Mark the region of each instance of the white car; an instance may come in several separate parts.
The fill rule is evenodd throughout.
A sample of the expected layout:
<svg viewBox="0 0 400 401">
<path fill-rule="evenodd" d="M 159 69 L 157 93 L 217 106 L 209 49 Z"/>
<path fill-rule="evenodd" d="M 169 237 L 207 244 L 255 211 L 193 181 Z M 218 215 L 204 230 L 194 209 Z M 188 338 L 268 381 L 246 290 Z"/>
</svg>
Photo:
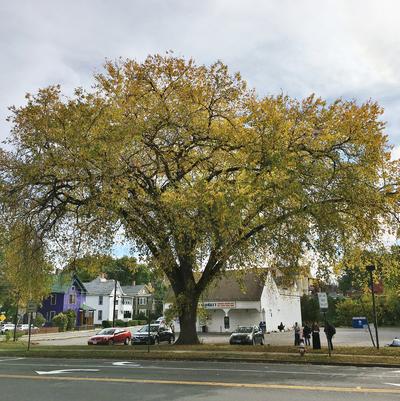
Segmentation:
<svg viewBox="0 0 400 401">
<path fill-rule="evenodd" d="M 17 326 L 17 330 L 22 331 L 29 331 L 29 324 L 18 324 Z M 38 328 L 32 324 L 31 327 L 31 331 L 37 330 Z"/>
<path fill-rule="evenodd" d="M 13 331 L 15 326 L 14 324 L 13 324 L 8 323 L 4 324 L 0 326 L 0 330 L 1 334 L 5 334 L 8 331 Z"/>
</svg>

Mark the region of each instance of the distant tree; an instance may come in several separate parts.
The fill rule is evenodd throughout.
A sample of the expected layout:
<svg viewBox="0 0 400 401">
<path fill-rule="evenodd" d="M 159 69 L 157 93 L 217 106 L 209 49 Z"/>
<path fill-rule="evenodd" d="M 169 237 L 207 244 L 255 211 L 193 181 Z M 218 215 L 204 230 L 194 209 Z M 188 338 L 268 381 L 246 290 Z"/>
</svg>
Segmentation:
<svg viewBox="0 0 400 401">
<path fill-rule="evenodd" d="M 282 95 L 261 98 L 249 90 L 239 74 L 231 74 L 221 61 L 207 67 L 182 58 L 150 55 L 142 64 L 132 60 L 106 63 L 105 73 L 96 75 L 94 89 L 89 93 L 78 87 L 73 98 L 66 99 L 58 86 L 42 89 L 35 95 L 28 95 L 26 106 L 12 109 L 10 120 L 12 127 L 11 150 L 0 153 L 0 197 L 9 220 L 28 216 L 43 234 L 58 241 L 71 242 L 71 232 L 78 232 L 86 248 L 106 246 L 122 226 L 126 236 L 142 255 L 151 257 L 170 282 L 178 305 L 181 330 L 178 343 L 198 343 L 196 324 L 198 302 L 207 285 L 226 270 L 239 267 L 249 268 L 263 260 L 284 272 L 295 273 L 306 249 L 311 249 L 322 258 L 336 259 L 350 243 L 369 242 L 380 234 L 381 224 L 388 223 L 397 210 L 399 173 L 397 162 L 390 162 L 390 152 L 381 119 L 382 109 L 372 101 L 358 106 L 355 101 L 336 100 L 330 104 L 314 96 L 298 101 Z"/>
<path fill-rule="evenodd" d="M 316 297 L 316 296 L 303 295 L 301 298 L 301 313 L 303 322 L 319 322 L 320 318 L 320 313 L 318 301 Z"/>
</svg>

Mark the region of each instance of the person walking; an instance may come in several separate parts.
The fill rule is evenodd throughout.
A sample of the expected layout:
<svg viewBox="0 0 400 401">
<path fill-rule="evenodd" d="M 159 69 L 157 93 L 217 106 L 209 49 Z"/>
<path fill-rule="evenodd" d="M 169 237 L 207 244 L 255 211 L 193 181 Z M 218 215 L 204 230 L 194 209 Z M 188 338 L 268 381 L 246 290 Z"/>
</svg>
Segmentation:
<svg viewBox="0 0 400 401">
<path fill-rule="evenodd" d="M 317 323 L 315 321 L 312 326 L 312 335 L 313 349 L 321 349 L 320 334 L 320 329 Z"/>
<path fill-rule="evenodd" d="M 303 328 L 303 334 L 305 345 L 311 346 L 310 345 L 311 329 L 309 325 L 306 322 Z"/>
<path fill-rule="evenodd" d="M 336 330 L 334 326 L 328 322 L 327 322 L 325 326 L 324 331 L 326 334 L 327 339 L 328 343 L 328 347 L 331 349 L 329 350 L 333 350 L 333 344 L 332 340 L 334 335 L 336 334 Z"/>
<path fill-rule="evenodd" d="M 299 346 L 300 344 L 300 337 L 301 329 L 297 322 L 295 322 L 294 328 L 294 332 L 295 336 L 294 343 L 295 346 Z"/>
</svg>

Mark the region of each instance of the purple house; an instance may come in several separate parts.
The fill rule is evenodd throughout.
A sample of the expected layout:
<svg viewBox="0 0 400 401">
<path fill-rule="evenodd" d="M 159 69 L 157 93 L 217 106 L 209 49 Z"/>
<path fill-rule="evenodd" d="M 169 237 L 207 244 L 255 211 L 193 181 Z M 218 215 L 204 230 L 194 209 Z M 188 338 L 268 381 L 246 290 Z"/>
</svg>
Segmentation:
<svg viewBox="0 0 400 401">
<path fill-rule="evenodd" d="M 42 303 L 41 307 L 38 311 L 46 318 L 46 324 L 50 324 L 54 316 L 61 312 L 65 312 L 69 310 L 74 310 L 77 316 L 76 326 L 93 325 L 93 317 L 94 309 L 89 307 L 85 304 L 87 291 L 82 283 L 76 274 L 58 274 L 54 276 L 51 293 Z"/>
</svg>

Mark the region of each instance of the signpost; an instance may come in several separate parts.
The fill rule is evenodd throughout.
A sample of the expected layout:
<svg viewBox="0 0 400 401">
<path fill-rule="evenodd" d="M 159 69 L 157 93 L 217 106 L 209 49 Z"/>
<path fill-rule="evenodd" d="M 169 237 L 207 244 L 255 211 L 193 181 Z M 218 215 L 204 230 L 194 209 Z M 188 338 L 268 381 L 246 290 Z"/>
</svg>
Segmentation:
<svg viewBox="0 0 400 401">
<path fill-rule="evenodd" d="M 33 317 L 33 313 L 36 313 L 37 311 L 37 304 L 33 301 L 29 301 L 26 309 L 27 313 L 29 313 L 29 318 L 28 325 L 29 323 L 28 330 L 28 351 L 30 350 L 31 336 L 31 329 Z"/>
<path fill-rule="evenodd" d="M 324 315 L 324 326 L 325 332 L 327 339 L 328 347 L 328 351 L 329 357 L 331 356 L 331 352 L 330 343 L 328 340 L 328 336 L 326 331 L 327 323 L 326 317 L 326 313 L 328 309 L 328 298 L 326 293 L 324 292 L 319 292 L 318 295 L 319 306 Z"/>
</svg>

